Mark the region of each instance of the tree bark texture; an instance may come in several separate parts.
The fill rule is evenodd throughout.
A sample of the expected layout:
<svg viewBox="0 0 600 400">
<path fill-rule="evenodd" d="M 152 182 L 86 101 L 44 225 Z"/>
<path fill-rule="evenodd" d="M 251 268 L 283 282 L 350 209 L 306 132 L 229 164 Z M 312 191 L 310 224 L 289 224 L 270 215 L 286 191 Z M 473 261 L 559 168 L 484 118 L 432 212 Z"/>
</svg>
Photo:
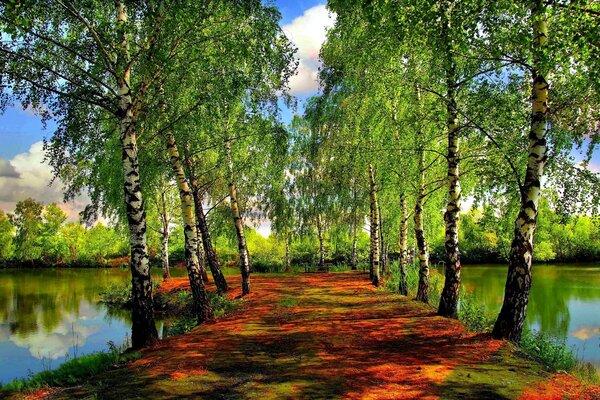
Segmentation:
<svg viewBox="0 0 600 400">
<path fill-rule="evenodd" d="M 205 258 L 219 292 L 224 293 L 228 291 L 228 285 L 220 264 L 218 261 L 217 255 L 212 243 L 207 221 L 203 208 L 203 198 L 201 190 L 198 186 L 194 179 L 192 179 L 192 185 L 195 208 L 195 212 L 197 225 L 202 241 Z"/>
<path fill-rule="evenodd" d="M 166 194 L 164 190 L 161 194 L 161 210 L 162 240 L 161 253 L 163 269 L 163 279 L 165 280 L 170 279 L 169 256 L 168 252 L 169 228 L 169 218 L 167 208 L 167 203 Z"/>
<path fill-rule="evenodd" d="M 229 189 L 231 209 L 238 241 L 238 249 L 240 260 L 240 266 L 242 281 L 242 295 L 246 295 L 250 293 L 250 282 L 249 278 L 251 269 L 249 257 L 244 231 L 244 225 L 238 204 L 237 189 L 235 182 L 234 175 L 233 162 L 231 154 L 231 149 L 229 139 L 225 143 L 225 148 L 227 160 L 229 175 L 228 183 Z"/>
<path fill-rule="evenodd" d="M 322 221 L 321 214 L 319 213 L 316 220 L 317 224 L 317 229 L 319 244 L 319 252 L 318 271 L 325 271 L 325 250 L 323 232 L 323 226 Z"/>
<path fill-rule="evenodd" d="M 418 253 L 419 263 L 419 279 L 416 300 L 427 303 L 429 292 L 429 253 L 424 231 L 423 212 L 423 207 L 425 195 L 425 182 L 424 159 L 424 152 L 420 149 L 418 166 L 419 170 L 419 179 L 417 199 L 414 212 L 414 227 Z"/>
<path fill-rule="evenodd" d="M 511 246 L 508 271 L 503 304 L 492 333 L 495 338 L 503 338 L 516 342 L 520 341 L 526 314 L 532 280 L 532 271 L 533 239 L 536 225 L 541 187 L 541 180 L 547 159 L 548 101 L 549 88 L 548 79 L 549 72 L 544 61 L 548 40 L 548 26 L 544 2 L 540 0 L 533 0 L 531 19 L 533 27 L 533 63 L 531 109 L 531 127 L 529 137 L 529 155 L 525 178 L 521 190 L 521 202 L 520 211 L 515 222 L 514 237 Z"/>
<path fill-rule="evenodd" d="M 447 157 L 447 167 L 448 197 L 446 211 L 444 216 L 445 226 L 445 281 L 438 309 L 438 314 L 446 317 L 457 318 L 458 304 L 460 293 L 460 280 L 461 268 L 458 230 L 461 194 L 460 179 L 459 128 L 455 96 L 456 69 L 451 46 L 451 40 L 449 32 L 449 18 L 446 9 L 442 16 L 442 39 L 445 44 L 445 70 L 447 91 L 446 95 L 447 101 L 447 136 L 448 140 Z"/>
<path fill-rule="evenodd" d="M 379 210 L 377 197 L 377 193 L 375 169 L 372 164 L 369 164 L 370 200 L 370 213 L 371 217 L 370 226 L 370 255 L 372 275 L 372 284 L 377 287 L 380 285 L 380 241 Z"/>
<path fill-rule="evenodd" d="M 399 261 L 399 273 L 400 277 L 399 282 L 399 293 L 404 296 L 408 296 L 408 287 L 407 282 L 406 267 L 408 263 L 408 214 L 406 202 L 406 197 L 403 191 L 400 196 L 400 224 L 399 247 L 400 254 Z"/>
<path fill-rule="evenodd" d="M 131 250 L 130 265 L 132 276 L 132 347 L 136 349 L 154 344 L 158 341 L 158 335 L 155 324 L 153 310 L 152 287 L 148 255 L 146 231 L 146 217 L 140 182 L 140 178 L 134 114 L 130 82 L 131 72 L 129 49 L 126 31 L 127 15 L 124 3 L 116 2 L 116 10 L 117 28 L 120 38 L 116 67 L 118 79 L 118 108 L 120 139 L 122 154 L 122 164 L 124 176 L 124 195 L 129 229 Z"/>
<path fill-rule="evenodd" d="M 199 323 L 212 319 L 213 316 L 210 304 L 206 291 L 204 278 L 206 271 L 203 272 L 198 255 L 198 238 L 194 213 L 194 204 L 192 194 L 185 173 L 182 160 L 172 130 L 166 130 L 165 136 L 168 153 L 179 191 L 181 206 L 182 217 L 184 228 L 186 266 L 193 296 L 194 307 L 198 322 Z"/>
</svg>

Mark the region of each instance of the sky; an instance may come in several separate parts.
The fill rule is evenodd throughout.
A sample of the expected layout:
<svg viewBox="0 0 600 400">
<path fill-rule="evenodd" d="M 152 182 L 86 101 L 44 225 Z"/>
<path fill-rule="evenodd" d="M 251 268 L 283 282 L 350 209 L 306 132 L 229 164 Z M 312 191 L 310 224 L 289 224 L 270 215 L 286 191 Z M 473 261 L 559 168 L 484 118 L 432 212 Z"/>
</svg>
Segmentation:
<svg viewBox="0 0 600 400">
<path fill-rule="evenodd" d="M 46 203 L 55 202 L 62 203 L 62 187 L 58 181 L 49 187 L 52 176 L 50 168 L 44 161 L 43 142 L 44 137 L 50 137 L 56 126 L 50 121 L 44 131 L 40 119 L 30 111 L 17 108 L 8 108 L 0 118 L 0 209 L 12 212 L 17 201 L 32 197 Z M 333 26 L 335 19 L 327 10 L 324 1 L 275 0 L 274 4 L 280 9 L 282 16 L 281 25 L 283 30 L 298 49 L 296 56 L 299 61 L 298 74 L 290 79 L 291 94 L 298 98 L 301 111 L 303 101 L 318 92 L 318 84 L 319 52 L 325 37 L 327 28 Z M 60 204 L 72 220 L 76 220 L 79 212 L 85 206 L 86 198 L 82 197 L 69 204 Z M 600 172 L 600 152 L 596 151 L 589 168 L 595 172 Z M 284 108 L 282 115 L 284 122 L 289 122 L 295 111 Z M 268 223 L 263 222 L 258 230 L 262 233 L 268 235 Z"/>
</svg>

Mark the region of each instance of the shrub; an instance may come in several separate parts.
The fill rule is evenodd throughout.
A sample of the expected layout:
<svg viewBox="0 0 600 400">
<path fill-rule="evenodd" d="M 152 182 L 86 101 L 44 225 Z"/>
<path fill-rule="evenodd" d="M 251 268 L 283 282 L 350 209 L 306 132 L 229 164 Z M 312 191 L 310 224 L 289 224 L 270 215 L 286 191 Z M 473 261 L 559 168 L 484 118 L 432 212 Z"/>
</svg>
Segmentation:
<svg viewBox="0 0 600 400">
<path fill-rule="evenodd" d="M 459 306 L 458 315 L 459 319 L 465 324 L 470 331 L 477 332 L 483 332 L 490 331 L 493 327 L 495 320 L 495 316 L 490 313 L 483 304 L 478 303 L 474 295 L 471 293 L 463 291 L 461 295 Z"/>
<path fill-rule="evenodd" d="M 192 296 L 190 292 L 186 290 L 182 290 L 167 295 L 185 307 L 185 312 L 182 313 L 166 327 L 165 332 L 166 337 L 184 334 L 192 330 L 197 324 L 196 318 L 192 312 Z M 231 300 L 225 296 L 211 292 L 207 292 L 209 299 L 215 317 L 220 317 L 231 314 L 239 309 L 243 301 L 242 299 Z"/>
<path fill-rule="evenodd" d="M 564 339 L 560 339 L 541 332 L 524 329 L 522 336 L 520 346 L 525 353 L 541 361 L 554 371 L 564 370 L 569 371 L 574 369 L 578 362 L 573 350 L 567 346 Z"/>
<path fill-rule="evenodd" d="M 122 283 L 120 284 L 112 284 L 107 287 L 99 293 L 100 298 L 100 302 L 112 306 L 121 307 L 125 307 L 130 304 L 131 300 L 131 285 L 128 283 Z"/>
</svg>

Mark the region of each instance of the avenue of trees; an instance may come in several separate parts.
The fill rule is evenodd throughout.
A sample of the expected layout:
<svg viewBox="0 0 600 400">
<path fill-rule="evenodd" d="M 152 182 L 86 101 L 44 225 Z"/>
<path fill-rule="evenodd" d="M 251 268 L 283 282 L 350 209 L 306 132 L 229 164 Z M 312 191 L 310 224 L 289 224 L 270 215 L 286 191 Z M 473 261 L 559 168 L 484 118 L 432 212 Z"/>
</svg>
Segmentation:
<svg viewBox="0 0 600 400">
<path fill-rule="evenodd" d="M 327 5 L 337 18 L 322 48 L 321 94 L 308 100 L 303 115 L 295 117 L 288 128 L 281 124 L 279 105 L 288 102 L 287 80 L 295 73 L 294 48 L 279 27 L 279 10 L 258 0 L 181 2 L 170 0 L 152 2 L 55 0 L 50 2 L 6 2 L 0 5 L 2 108 L 18 104 L 56 122 L 58 128 L 46 142 L 46 155 L 58 179 L 65 183 L 67 200 L 84 192 L 92 199 L 81 220 L 91 227 L 101 214 L 126 227 L 132 277 L 132 346 L 141 347 L 156 343 L 149 258 L 153 245 L 167 277 L 173 234 L 178 231 L 198 324 L 213 318 L 205 287 L 209 270 L 220 293 L 230 289 L 222 267 L 234 260 L 241 276 L 243 295 L 252 292 L 250 271 L 278 262 L 285 271 L 295 264 L 312 264 L 321 271 L 337 260 L 356 270 L 362 260 L 368 260 L 369 280 L 378 287 L 390 272 L 390 259 L 398 259 L 399 293 L 407 295 L 406 271 L 410 262 L 419 263 L 418 301 L 428 302 L 431 259 L 438 258 L 445 262 L 445 281 L 438 314 L 456 319 L 460 296 L 461 259 L 509 262 L 504 301 L 493 335 L 519 342 L 528 304 L 533 260 L 595 259 L 600 254 L 598 220 L 599 176 L 586 169 L 599 138 L 600 102 L 600 3 L 594 0 L 568 1 L 414 0 L 388 1 L 332 0 Z M 66 231 L 56 206 L 26 200 L 10 218 L 0 213 L 0 240 L 13 242 L 14 257 L 21 257 L 23 243 L 32 243 L 48 252 L 51 244 L 42 245 L 43 230 Z M 272 237 L 263 239 L 248 226 L 265 219 L 271 223 Z M 37 240 L 24 238 L 33 231 L 22 228 L 28 212 L 36 213 Z M 474 203 L 466 214 L 465 200 Z"/>
</svg>

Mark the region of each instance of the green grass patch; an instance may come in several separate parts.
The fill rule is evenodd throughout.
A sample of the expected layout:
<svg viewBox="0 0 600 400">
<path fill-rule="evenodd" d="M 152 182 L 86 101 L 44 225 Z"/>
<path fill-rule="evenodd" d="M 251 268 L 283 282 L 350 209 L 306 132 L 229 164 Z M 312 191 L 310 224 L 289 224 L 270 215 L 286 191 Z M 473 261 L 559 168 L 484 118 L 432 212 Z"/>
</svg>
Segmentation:
<svg viewBox="0 0 600 400">
<path fill-rule="evenodd" d="M 429 280 L 430 284 L 429 289 L 429 299 L 428 303 L 433 306 L 437 306 L 439 302 L 444 282 L 444 278 L 437 270 L 430 268 Z M 414 262 L 406 266 L 406 275 L 408 294 L 411 297 L 416 297 L 418 287 L 419 275 L 419 266 L 418 262 Z M 398 260 L 390 263 L 389 268 L 390 273 L 386 277 L 384 287 L 394 292 L 398 292 L 400 277 L 398 264 Z"/>
<path fill-rule="evenodd" d="M 561 370 L 568 371 L 572 370 L 577 363 L 577 359 L 572 349 L 567 346 L 564 339 L 560 339 L 540 332 L 524 329 L 522 336 L 520 346 L 525 353 L 541 361 L 555 371 Z"/>
<path fill-rule="evenodd" d="M 32 390 L 38 389 L 44 387 L 60 387 L 77 385 L 82 383 L 100 373 L 111 369 L 119 365 L 141 357 L 141 353 L 124 353 L 111 342 L 109 351 L 83 355 L 65 362 L 57 368 L 52 370 L 48 370 L 32 374 L 26 378 L 16 379 L 11 382 L 4 385 L 0 385 L 0 391 L 9 392 Z"/>
<path fill-rule="evenodd" d="M 463 322 L 470 331 L 475 332 L 487 332 L 492 330 L 495 322 L 495 316 L 482 304 L 478 302 L 475 296 L 471 293 L 464 291 L 461 294 L 458 313 L 459 320 Z"/>
<path fill-rule="evenodd" d="M 297 299 L 293 298 L 285 298 L 281 300 L 280 300 L 278 304 L 282 307 L 289 307 L 289 308 L 297 306 L 299 302 L 298 301 Z"/>
</svg>

